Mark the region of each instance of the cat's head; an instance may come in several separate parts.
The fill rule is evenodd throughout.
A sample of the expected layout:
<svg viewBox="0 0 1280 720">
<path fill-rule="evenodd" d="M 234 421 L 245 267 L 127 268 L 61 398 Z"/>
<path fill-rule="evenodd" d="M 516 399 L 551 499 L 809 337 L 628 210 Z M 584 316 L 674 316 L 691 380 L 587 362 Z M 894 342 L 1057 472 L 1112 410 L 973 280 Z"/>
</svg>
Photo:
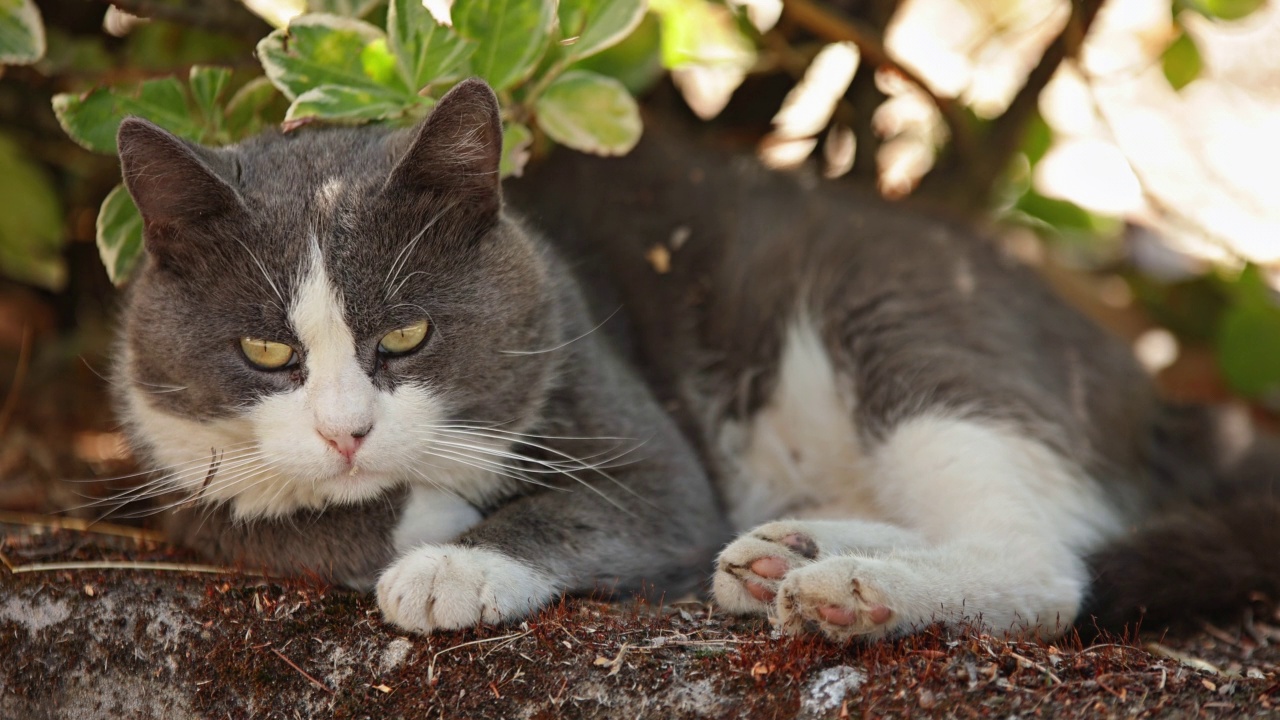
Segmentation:
<svg viewBox="0 0 1280 720">
<path fill-rule="evenodd" d="M 158 473 L 149 491 L 174 490 L 202 500 L 229 501 L 240 516 L 275 515 L 310 506 L 367 500 L 396 485 L 415 482 L 439 485 L 477 500 L 502 488 L 492 455 L 479 448 L 503 446 L 536 415 L 554 371 L 551 355 L 519 352 L 554 346 L 560 332 L 547 260 L 535 242 L 502 213 L 499 177 L 501 129 L 495 97 L 484 83 L 468 80 L 447 94 L 415 130 L 329 129 L 265 136 L 219 150 L 192 145 L 141 119 L 123 122 L 118 139 L 125 182 L 143 217 L 147 261 L 131 284 L 117 376 L 117 398 L 134 445 Z"/>
</svg>

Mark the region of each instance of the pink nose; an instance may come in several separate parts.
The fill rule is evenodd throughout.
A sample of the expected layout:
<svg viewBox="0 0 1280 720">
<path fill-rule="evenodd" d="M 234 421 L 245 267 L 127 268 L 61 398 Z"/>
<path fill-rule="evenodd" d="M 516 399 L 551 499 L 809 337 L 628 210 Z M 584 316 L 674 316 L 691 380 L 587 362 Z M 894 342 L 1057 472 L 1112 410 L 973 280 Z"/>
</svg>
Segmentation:
<svg viewBox="0 0 1280 720">
<path fill-rule="evenodd" d="M 372 426 L 362 430 L 350 432 L 339 431 L 335 432 L 318 431 L 327 444 L 350 461 L 363 442 L 365 437 L 372 431 Z"/>
</svg>

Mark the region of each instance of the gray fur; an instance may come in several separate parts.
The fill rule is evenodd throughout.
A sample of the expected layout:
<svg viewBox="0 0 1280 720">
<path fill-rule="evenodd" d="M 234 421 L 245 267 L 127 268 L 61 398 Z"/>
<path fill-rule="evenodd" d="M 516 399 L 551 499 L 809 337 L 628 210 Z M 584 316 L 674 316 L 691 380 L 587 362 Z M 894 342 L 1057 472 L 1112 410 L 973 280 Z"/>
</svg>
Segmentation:
<svg viewBox="0 0 1280 720">
<path fill-rule="evenodd" d="M 587 257 L 600 277 L 621 279 L 621 299 L 640 338 L 641 365 L 652 368 L 662 396 L 680 399 L 705 442 L 726 419 L 749 417 L 772 392 L 785 324 L 803 304 L 825 323 L 819 329 L 831 355 L 854 380 L 858 400 L 856 426 L 872 440 L 881 439 L 900 422 L 934 409 L 1006 421 L 1084 466 L 1113 490 L 1118 501 L 1141 504 L 1147 496 L 1153 425 L 1163 408 L 1128 349 L 1054 296 L 1034 274 L 968 228 L 914 208 L 898 207 L 854 193 L 847 187 L 769 171 L 741 159 L 731 162 L 677 139 L 675 133 L 651 127 L 638 149 L 623 159 L 606 161 L 563 154 L 509 188 L 515 204 L 525 207 L 573 257 Z M 642 259 L 650 246 L 666 242 L 679 227 L 687 229 L 689 240 L 675 255 L 670 273 L 658 275 Z M 612 239 L 607 243 L 593 242 L 600 233 Z"/>
</svg>

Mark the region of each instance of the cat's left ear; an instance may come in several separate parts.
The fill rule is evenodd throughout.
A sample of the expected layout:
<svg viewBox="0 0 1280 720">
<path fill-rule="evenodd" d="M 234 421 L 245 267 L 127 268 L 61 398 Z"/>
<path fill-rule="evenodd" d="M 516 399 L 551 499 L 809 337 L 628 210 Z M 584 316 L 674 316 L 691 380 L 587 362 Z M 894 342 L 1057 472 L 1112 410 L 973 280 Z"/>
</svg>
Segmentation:
<svg viewBox="0 0 1280 720">
<path fill-rule="evenodd" d="M 396 165 L 383 188 L 384 193 L 430 193 L 434 195 L 450 195 L 464 203 L 469 211 L 495 216 L 502 205 L 499 168 L 502 148 L 501 122 L 497 98 L 487 84 L 477 78 L 462 81 L 445 95 L 416 130 L 411 145 Z"/>
<path fill-rule="evenodd" d="M 244 205 L 239 193 L 218 173 L 220 158 L 211 151 L 183 140 L 142 118 L 128 117 L 119 126 L 117 142 L 124 181 L 143 219 L 147 249 L 155 255 L 162 256 L 184 244 L 185 229 L 198 225 L 210 219 L 243 210 Z"/>
</svg>

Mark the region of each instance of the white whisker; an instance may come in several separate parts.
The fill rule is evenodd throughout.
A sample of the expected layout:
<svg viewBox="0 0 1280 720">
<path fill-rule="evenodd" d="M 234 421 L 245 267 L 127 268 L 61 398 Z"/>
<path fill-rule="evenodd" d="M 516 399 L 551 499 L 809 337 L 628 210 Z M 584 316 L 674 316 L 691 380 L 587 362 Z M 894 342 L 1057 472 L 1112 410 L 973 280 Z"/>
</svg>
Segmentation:
<svg viewBox="0 0 1280 720">
<path fill-rule="evenodd" d="M 523 356 L 547 353 L 557 351 L 590 335 L 599 329 L 616 315 L 623 307 L 619 306 L 603 320 L 595 326 L 578 336 L 552 347 L 538 350 L 498 350 L 502 354 Z"/>
</svg>

